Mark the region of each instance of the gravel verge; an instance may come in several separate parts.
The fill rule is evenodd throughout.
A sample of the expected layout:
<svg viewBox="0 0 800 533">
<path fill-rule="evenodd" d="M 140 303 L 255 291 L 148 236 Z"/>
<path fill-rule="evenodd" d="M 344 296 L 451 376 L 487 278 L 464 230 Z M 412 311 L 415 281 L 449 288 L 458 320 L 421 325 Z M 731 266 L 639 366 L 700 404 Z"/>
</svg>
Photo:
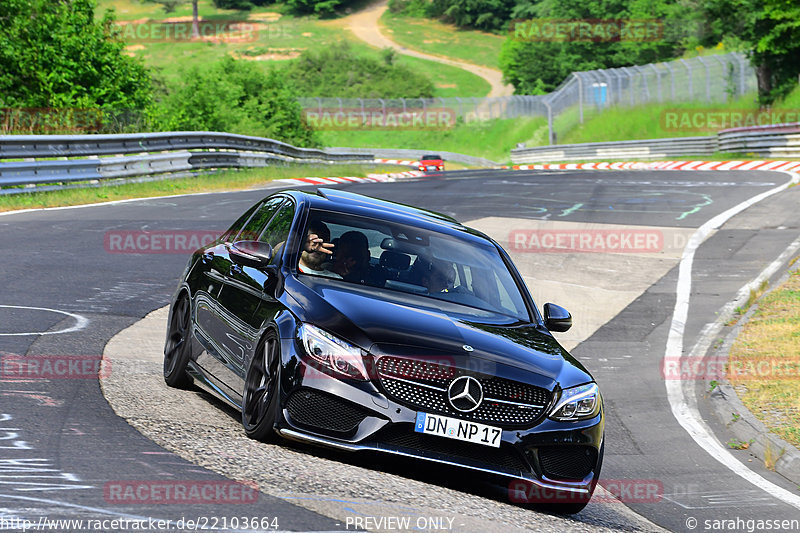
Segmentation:
<svg viewBox="0 0 800 533">
<path fill-rule="evenodd" d="M 483 533 L 529 531 L 559 532 L 602 531 L 665 531 L 609 497 L 596 499 L 584 511 L 572 517 L 550 515 L 500 501 L 487 482 L 470 483 L 476 476 L 454 468 L 435 467 L 416 461 L 401 461 L 371 454 L 346 454 L 279 441 L 276 445 L 253 441 L 245 436 L 235 411 L 201 391 L 171 389 L 165 385 L 161 373 L 163 342 L 166 327 L 167 309 L 162 307 L 109 340 L 104 352 L 104 365 L 110 365 L 101 381 L 103 393 L 116 413 L 146 437 L 183 458 L 230 478 L 255 483 L 263 493 L 284 499 L 342 522 L 359 515 L 377 518 L 410 516 L 412 525 L 419 519 L 438 518 L 448 531 Z M 397 527 L 383 530 L 375 524 L 369 531 L 398 531 Z M 429 524 L 431 531 L 436 521 L 423 522 Z"/>
</svg>

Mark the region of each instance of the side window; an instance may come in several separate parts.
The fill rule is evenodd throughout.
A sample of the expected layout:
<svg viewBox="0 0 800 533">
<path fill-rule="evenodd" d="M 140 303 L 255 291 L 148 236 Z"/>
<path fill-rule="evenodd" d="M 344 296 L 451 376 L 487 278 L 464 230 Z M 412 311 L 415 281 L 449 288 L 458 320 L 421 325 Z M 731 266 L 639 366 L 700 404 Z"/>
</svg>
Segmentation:
<svg viewBox="0 0 800 533">
<path fill-rule="evenodd" d="M 268 226 L 262 233 L 259 239 L 261 242 L 265 242 L 271 245 L 274 251 L 273 256 L 273 264 L 281 254 L 283 245 L 288 238 L 295 212 L 295 206 L 291 201 L 287 201 L 272 219 Z"/>
<path fill-rule="evenodd" d="M 282 197 L 277 197 L 267 201 L 259 208 L 242 229 L 237 236 L 235 240 L 257 240 L 259 235 L 278 210 L 280 206 L 286 199 Z"/>
<path fill-rule="evenodd" d="M 219 242 L 232 242 L 234 235 L 235 237 L 257 209 L 263 204 L 259 203 L 249 209 L 226 231 L 220 236 Z"/>
</svg>

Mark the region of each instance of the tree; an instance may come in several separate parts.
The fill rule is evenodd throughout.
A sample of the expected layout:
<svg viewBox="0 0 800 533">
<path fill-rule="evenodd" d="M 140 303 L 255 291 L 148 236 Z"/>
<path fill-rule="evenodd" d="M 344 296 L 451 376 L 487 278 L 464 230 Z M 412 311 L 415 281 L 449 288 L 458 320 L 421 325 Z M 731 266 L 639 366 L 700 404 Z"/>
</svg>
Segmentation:
<svg viewBox="0 0 800 533">
<path fill-rule="evenodd" d="M 484 30 L 493 31 L 502 29 L 508 22 L 518 0 L 433 0 L 428 9 L 428 13 L 432 16 L 440 17 L 462 27 L 471 27 Z"/>
<path fill-rule="evenodd" d="M 293 84 L 289 82 L 276 70 L 265 73 L 256 64 L 227 57 L 205 69 L 191 68 L 181 76 L 179 81 L 170 87 L 167 94 L 155 107 L 151 116 L 151 128 L 162 131 L 218 131 L 268 137 L 299 146 L 318 146 L 319 143 L 313 130 L 304 122 Z"/>
<path fill-rule="evenodd" d="M 517 94 L 542 94 L 554 90 L 571 72 L 643 64 L 670 59 L 678 56 L 692 39 L 691 8 L 687 3 L 673 3 L 666 0 L 610 0 L 603 2 L 587 2 L 583 0 L 545 0 L 536 4 L 520 2 L 511 15 L 516 19 L 530 19 L 510 28 L 510 34 L 500 54 L 500 65 L 506 81 L 514 85 Z"/>
<path fill-rule="evenodd" d="M 113 23 L 113 15 L 107 11 L 99 22 L 95 20 L 93 0 L 1 0 L 0 5 L 0 19 L 3 29 L 0 33 L 0 106 L 39 108 L 101 108 L 115 111 L 144 109 L 151 101 L 151 79 L 141 62 L 124 54 L 124 43 L 117 38 L 119 30 Z"/>
<path fill-rule="evenodd" d="M 199 27 L 199 21 L 198 0 L 190 0 L 192 4 L 192 39 L 196 39 L 200 36 Z M 175 12 L 177 6 L 185 2 L 187 0 L 148 0 L 148 1 L 162 5 L 164 12 L 168 14 Z"/>
<path fill-rule="evenodd" d="M 786 95 L 796 85 L 800 68 L 800 4 L 795 0 L 704 0 L 703 9 L 709 24 L 709 31 L 703 40 L 705 44 L 716 44 L 726 35 L 735 35 L 741 46 L 748 54 L 755 69 L 758 83 L 759 99 L 762 104 L 770 104 L 776 99 Z"/>
</svg>

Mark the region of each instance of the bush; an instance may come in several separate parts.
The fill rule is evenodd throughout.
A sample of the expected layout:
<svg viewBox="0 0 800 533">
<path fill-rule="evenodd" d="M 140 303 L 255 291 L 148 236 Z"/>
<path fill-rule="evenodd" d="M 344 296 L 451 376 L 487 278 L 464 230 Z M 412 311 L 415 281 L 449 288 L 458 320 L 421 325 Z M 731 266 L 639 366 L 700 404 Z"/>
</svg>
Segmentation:
<svg viewBox="0 0 800 533">
<path fill-rule="evenodd" d="M 228 57 L 204 70 L 193 68 L 181 77 L 182 81 L 168 89 L 166 96 L 152 110 L 150 119 L 152 129 L 167 131 L 217 131 L 273 138 L 298 146 L 311 147 L 320 146 L 314 131 L 305 123 L 295 89 L 275 69 L 265 74 L 254 64 L 244 61 L 237 61 Z"/>
<path fill-rule="evenodd" d="M 358 56 L 345 42 L 317 53 L 306 51 L 289 65 L 285 72 L 287 78 L 292 80 L 303 97 L 393 98 L 405 97 L 412 98 L 429 98 L 433 96 L 434 88 L 433 84 L 428 78 L 405 67 L 394 64 L 394 56 L 384 55 L 384 61 Z"/>
<path fill-rule="evenodd" d="M 2 26 L 0 33 L 0 107 L 104 109 L 122 110 L 143 109 L 151 101 L 151 84 L 149 74 L 141 62 L 124 54 L 125 43 L 117 38 L 119 31 L 114 25 L 113 14 L 106 12 L 101 20 L 95 20 L 93 0 L 72 0 L 68 2 L 55 2 L 51 0 L 1 0 L 0 5 L 0 19 Z"/>
<path fill-rule="evenodd" d="M 355 0 L 287 0 L 286 5 L 294 12 L 298 14 L 313 14 L 325 17 L 330 17 L 335 15 L 337 10 L 347 7 L 349 4 L 353 4 Z"/>
<path fill-rule="evenodd" d="M 420 18 L 429 16 L 429 12 L 430 2 L 426 0 L 389 0 L 388 7 L 390 12 Z"/>
</svg>

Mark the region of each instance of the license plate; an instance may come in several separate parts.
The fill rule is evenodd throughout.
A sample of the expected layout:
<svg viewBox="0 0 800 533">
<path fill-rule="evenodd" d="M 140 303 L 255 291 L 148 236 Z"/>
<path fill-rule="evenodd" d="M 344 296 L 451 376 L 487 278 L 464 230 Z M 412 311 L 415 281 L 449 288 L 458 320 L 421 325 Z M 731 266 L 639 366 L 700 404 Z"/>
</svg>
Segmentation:
<svg viewBox="0 0 800 533">
<path fill-rule="evenodd" d="M 482 424 L 439 415 L 418 412 L 415 425 L 415 432 L 429 434 L 494 447 L 500 447 L 502 429 Z"/>
</svg>

